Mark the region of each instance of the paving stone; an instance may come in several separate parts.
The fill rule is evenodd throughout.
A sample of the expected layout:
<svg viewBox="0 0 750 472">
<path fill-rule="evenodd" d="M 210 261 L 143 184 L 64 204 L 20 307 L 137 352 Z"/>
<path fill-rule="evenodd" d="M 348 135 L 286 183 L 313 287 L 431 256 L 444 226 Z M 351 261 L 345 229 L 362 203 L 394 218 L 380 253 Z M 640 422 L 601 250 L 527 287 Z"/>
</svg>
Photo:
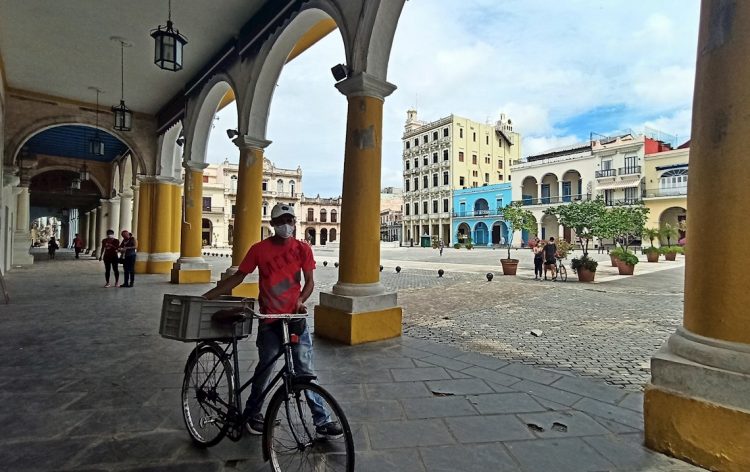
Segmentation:
<svg viewBox="0 0 750 472">
<path fill-rule="evenodd" d="M 411 449 L 393 449 L 386 452 L 378 451 L 369 451 L 356 454 L 355 470 L 358 472 L 381 472 L 388 471 L 411 472 L 426 472 L 420 457 L 419 452 L 415 447 Z"/>
<path fill-rule="evenodd" d="M 593 415 L 602 417 L 625 425 L 634 428 L 639 429 L 643 429 L 643 419 L 642 415 L 634 411 L 623 408 L 607 403 L 602 402 L 588 398 L 584 398 L 573 405 L 574 409 L 580 410 Z"/>
<path fill-rule="evenodd" d="M 498 371 L 513 376 L 532 381 L 538 383 L 548 385 L 563 377 L 559 374 L 517 363 L 512 363 L 499 369 Z"/>
<path fill-rule="evenodd" d="M 572 410 L 538 413 L 522 413 L 517 416 L 528 425 L 534 425 L 533 432 L 538 436 L 542 438 L 570 437 L 608 434 L 608 430 L 587 415 L 581 412 Z"/>
<path fill-rule="evenodd" d="M 423 382 L 397 382 L 395 383 L 364 384 L 365 391 L 368 398 L 373 400 L 378 399 L 396 399 L 418 397 L 431 397 L 432 394 Z"/>
<path fill-rule="evenodd" d="M 571 409 L 571 407 L 536 396 L 532 395 L 532 398 L 543 406 L 544 406 L 546 410 L 553 411 L 559 411 Z"/>
<path fill-rule="evenodd" d="M 459 371 L 472 366 L 472 364 L 467 363 L 463 362 L 447 357 L 437 355 L 433 355 L 422 359 L 422 361 L 448 369 L 451 369 L 455 371 Z"/>
<path fill-rule="evenodd" d="M 628 470 L 637 471 L 656 470 L 658 469 L 666 471 L 683 470 L 701 470 L 700 468 L 691 466 L 689 464 L 657 454 L 631 441 L 609 435 L 607 436 L 595 436 L 582 439 L 595 449 L 603 456 L 618 466 L 618 470 Z"/>
<path fill-rule="evenodd" d="M 595 421 L 614 433 L 620 434 L 635 433 L 639 432 L 639 430 L 615 421 L 609 419 L 594 415 L 590 415 Z"/>
<path fill-rule="evenodd" d="M 508 362 L 503 360 L 484 355 L 474 352 L 468 352 L 454 358 L 454 360 L 493 370 L 501 368 L 508 364 Z"/>
<path fill-rule="evenodd" d="M 483 416 L 450 418 L 444 419 L 451 431 L 458 441 L 462 443 L 479 443 L 531 439 L 533 436 L 528 429 L 518 418 L 513 415 L 487 415 Z"/>
<path fill-rule="evenodd" d="M 587 444 L 580 438 L 560 438 L 558 439 L 544 439 L 532 441 L 521 441 L 505 443 L 511 455 L 520 463 L 524 471 L 533 472 L 581 472 L 608 471 L 614 469 L 614 465 L 598 454 L 596 450 Z"/>
<path fill-rule="evenodd" d="M 481 414 L 517 413 L 526 412 L 538 412 L 547 410 L 530 396 L 524 393 L 497 393 L 495 394 L 469 396 L 468 399 Z"/>
<path fill-rule="evenodd" d="M 363 386 L 359 384 L 325 384 L 327 385 L 322 385 L 324 389 L 328 391 L 339 403 L 344 402 L 365 400 L 365 396 Z"/>
<path fill-rule="evenodd" d="M 424 419 L 393 422 L 384 422 L 368 424 L 367 429 L 372 450 L 399 448 L 407 448 L 419 446 L 444 445 L 456 443 L 441 419 Z"/>
<path fill-rule="evenodd" d="M 618 406 L 636 411 L 643 413 L 643 394 L 639 392 L 640 393 L 630 393 L 625 396 L 625 398 L 618 403 Z"/>
<path fill-rule="evenodd" d="M 149 433 L 126 438 L 118 438 L 102 442 L 86 450 L 76 459 L 77 463 L 83 466 L 103 464 L 112 464 L 137 463 L 141 461 L 154 461 L 168 459 L 174 457 L 176 453 L 188 440 L 187 435 L 173 432 L 165 433 Z"/>
<path fill-rule="evenodd" d="M 594 398 L 603 401 L 615 404 L 624 398 L 627 392 L 610 386 L 604 385 L 585 379 L 570 377 L 564 377 L 551 384 L 552 387 L 575 393 L 585 397 Z"/>
<path fill-rule="evenodd" d="M 348 420 L 353 422 L 366 421 L 384 421 L 404 418 L 404 414 L 398 401 L 394 400 L 365 400 L 367 401 L 339 402 L 346 415 Z"/>
<path fill-rule="evenodd" d="M 143 432 L 154 431 L 163 424 L 170 411 L 175 411 L 177 404 L 173 408 L 165 410 L 153 407 L 145 407 L 109 410 L 96 410 L 85 419 L 81 421 L 68 433 L 71 437 L 86 436 L 110 436 L 121 433 Z"/>
<path fill-rule="evenodd" d="M 79 439 L 61 438 L 63 439 L 39 440 L 17 442 L 6 444 L 0 444 L 0 455 L 3 459 L 0 467 L 10 472 L 33 470 L 56 470 L 66 467 L 74 456 L 91 445 L 92 441 L 85 439 Z"/>
<path fill-rule="evenodd" d="M 420 448 L 420 452 L 424 461 L 427 470 L 431 472 L 495 472 L 499 471 L 508 472 L 521 471 L 506 451 L 502 443 L 494 443 L 495 444 L 428 447 Z"/>
<path fill-rule="evenodd" d="M 315 370 L 319 380 L 322 384 L 336 383 L 337 384 L 352 384 L 386 382 L 393 382 L 393 378 L 389 369 L 364 369 L 355 371 L 351 370 L 337 369 L 339 370 Z"/>
<path fill-rule="evenodd" d="M 428 367 L 424 368 L 400 369 L 391 369 L 391 372 L 395 381 L 408 381 L 410 382 L 424 380 L 432 380 L 451 379 L 450 375 L 442 367 Z"/>
<path fill-rule="evenodd" d="M 419 349 L 427 352 L 445 357 L 454 358 L 464 355 L 465 351 L 462 350 L 450 345 L 444 344 L 437 344 L 434 343 L 430 344 L 426 344 Z"/>
<path fill-rule="evenodd" d="M 452 378 L 457 379 L 462 379 L 473 378 L 473 377 L 469 375 L 462 372 L 446 369 Z"/>
<path fill-rule="evenodd" d="M 457 416 L 476 415 L 477 412 L 465 397 L 435 397 L 433 398 L 419 398 L 405 399 L 401 400 L 405 414 L 409 419 L 430 418 Z"/>
<path fill-rule="evenodd" d="M 467 379 L 444 380 L 436 381 L 430 381 L 426 382 L 427 387 L 433 394 L 462 395 L 480 394 L 487 393 L 491 393 L 494 391 L 485 382 L 480 379 L 471 378 Z"/>
<path fill-rule="evenodd" d="M 461 372 L 480 378 L 487 380 L 487 381 L 505 386 L 511 386 L 519 382 L 519 378 L 510 376 L 506 374 L 481 367 L 471 367 Z"/>
</svg>

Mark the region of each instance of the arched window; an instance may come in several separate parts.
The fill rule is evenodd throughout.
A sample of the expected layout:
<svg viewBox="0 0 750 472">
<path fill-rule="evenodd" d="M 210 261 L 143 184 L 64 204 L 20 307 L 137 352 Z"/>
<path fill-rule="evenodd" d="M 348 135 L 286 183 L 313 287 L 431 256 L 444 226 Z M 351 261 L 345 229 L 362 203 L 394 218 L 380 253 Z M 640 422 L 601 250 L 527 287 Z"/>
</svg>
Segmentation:
<svg viewBox="0 0 750 472">
<path fill-rule="evenodd" d="M 283 180 L 279 179 L 277 182 L 277 192 L 280 194 L 284 192 L 284 184 Z"/>
<path fill-rule="evenodd" d="M 264 179 L 262 182 L 262 191 L 268 191 L 268 180 Z"/>
<path fill-rule="evenodd" d="M 295 193 L 295 182 L 292 180 L 290 180 L 289 183 L 291 196 L 293 197 Z"/>
<path fill-rule="evenodd" d="M 484 199 L 481 198 L 475 201 L 474 208 L 474 216 L 481 216 L 489 214 L 489 207 L 488 202 Z"/>
<path fill-rule="evenodd" d="M 670 170 L 663 173 L 660 178 L 660 193 L 663 195 L 673 195 L 684 194 L 687 188 L 688 176 L 688 169 L 673 169 L 675 170 Z"/>
<path fill-rule="evenodd" d="M 337 211 L 334 209 L 332 209 L 330 215 L 332 224 L 337 222 Z M 332 237 L 331 241 L 335 240 Z"/>
<path fill-rule="evenodd" d="M 314 220 L 314 209 L 312 208 L 308 208 L 307 213 L 307 221 L 309 222 L 313 222 Z"/>
<path fill-rule="evenodd" d="M 327 222 L 327 214 L 325 209 L 321 209 L 320 212 L 320 222 Z"/>
<path fill-rule="evenodd" d="M 331 228 L 329 232 L 329 241 L 334 242 L 332 241 L 336 241 L 336 230 L 335 228 Z"/>
<path fill-rule="evenodd" d="M 235 175 L 231 175 L 230 178 L 230 190 L 232 193 L 236 193 L 237 189 L 237 187 L 238 177 Z"/>
</svg>

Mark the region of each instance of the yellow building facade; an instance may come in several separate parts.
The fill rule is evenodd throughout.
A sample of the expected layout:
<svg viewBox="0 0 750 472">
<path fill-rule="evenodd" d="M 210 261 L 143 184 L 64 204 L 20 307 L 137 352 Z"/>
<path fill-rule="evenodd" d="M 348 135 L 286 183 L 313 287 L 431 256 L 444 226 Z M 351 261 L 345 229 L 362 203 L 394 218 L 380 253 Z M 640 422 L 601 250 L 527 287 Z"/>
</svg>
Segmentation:
<svg viewBox="0 0 750 472">
<path fill-rule="evenodd" d="M 677 149 L 653 154 L 647 154 L 644 159 L 644 178 L 643 203 L 650 210 L 647 224 L 647 228 L 663 228 L 665 224 L 669 224 L 674 228 L 682 227 L 681 223 L 687 219 L 687 195 L 689 148 L 683 147 Z M 680 230 L 678 240 L 685 236 L 685 232 Z M 666 243 L 666 241 L 660 241 L 657 243 Z"/>
</svg>

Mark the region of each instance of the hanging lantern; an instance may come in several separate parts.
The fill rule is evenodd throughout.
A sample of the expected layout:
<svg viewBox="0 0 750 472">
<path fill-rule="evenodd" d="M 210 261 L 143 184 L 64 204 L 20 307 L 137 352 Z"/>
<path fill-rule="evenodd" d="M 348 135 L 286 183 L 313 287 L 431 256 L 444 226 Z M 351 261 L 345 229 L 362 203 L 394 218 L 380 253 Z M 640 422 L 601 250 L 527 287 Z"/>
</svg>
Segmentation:
<svg viewBox="0 0 750 472">
<path fill-rule="evenodd" d="M 99 138 L 98 120 L 99 98 L 100 90 L 94 87 L 90 87 L 96 91 L 96 123 L 95 134 L 93 138 L 89 141 L 89 154 L 96 156 L 104 156 L 105 152 L 104 142 Z"/>
<path fill-rule="evenodd" d="M 180 71 L 183 67 L 183 46 L 188 43 L 186 38 L 173 28 L 173 24 L 171 20 L 171 0 L 169 1 L 168 20 L 165 26 L 159 26 L 151 32 L 151 37 L 153 37 L 155 42 L 154 57 L 154 63 L 162 69 L 172 71 Z"/>
<path fill-rule="evenodd" d="M 132 113 L 125 104 L 124 99 L 124 46 L 131 46 L 120 38 L 111 38 L 119 41 L 121 45 L 121 98 L 119 106 L 113 106 L 112 110 L 114 114 L 114 124 L 113 128 L 118 131 L 130 131 L 132 128 Z"/>
<path fill-rule="evenodd" d="M 87 168 L 86 164 L 84 164 L 79 173 L 80 182 L 81 181 L 88 181 L 90 178 L 90 173 Z"/>
<path fill-rule="evenodd" d="M 81 184 L 81 180 L 77 177 L 75 177 L 71 182 L 71 186 L 69 187 L 73 190 L 80 190 Z"/>
</svg>

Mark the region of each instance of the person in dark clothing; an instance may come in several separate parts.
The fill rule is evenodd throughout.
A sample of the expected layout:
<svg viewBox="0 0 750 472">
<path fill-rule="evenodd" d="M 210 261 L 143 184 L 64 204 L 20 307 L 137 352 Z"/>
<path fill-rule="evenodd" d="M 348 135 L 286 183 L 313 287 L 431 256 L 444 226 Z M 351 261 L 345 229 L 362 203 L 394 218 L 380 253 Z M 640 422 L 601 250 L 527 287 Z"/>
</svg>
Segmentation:
<svg viewBox="0 0 750 472">
<path fill-rule="evenodd" d="M 544 274 L 544 279 L 547 280 L 547 272 L 548 270 L 552 272 L 552 281 L 556 280 L 556 269 L 557 271 L 556 264 L 557 246 L 556 246 L 554 237 L 550 237 L 548 243 L 544 247 L 544 257 L 545 261 Z"/>
<path fill-rule="evenodd" d="M 133 287 L 134 279 L 134 268 L 136 256 L 137 243 L 136 240 L 130 232 L 124 229 L 121 234 L 123 238 L 122 242 L 120 244 L 119 250 L 123 257 L 124 282 L 120 287 Z"/>
<path fill-rule="evenodd" d="M 104 287 L 110 287 L 110 268 L 114 273 L 115 281 L 114 286 L 117 287 L 119 278 L 118 263 L 118 255 L 119 241 L 115 236 L 113 230 L 109 229 L 107 232 L 107 237 L 101 241 L 101 251 L 99 259 L 101 262 L 103 259 L 105 266 L 105 279 L 106 283 Z"/>
<path fill-rule="evenodd" d="M 79 235 L 80 234 L 76 233 L 72 243 L 73 247 L 75 251 L 75 258 L 79 260 L 79 255 L 83 250 L 83 241 Z"/>
<path fill-rule="evenodd" d="M 60 248 L 54 237 L 51 237 L 48 243 L 48 251 L 49 259 L 55 259 L 55 251 Z"/>
</svg>

